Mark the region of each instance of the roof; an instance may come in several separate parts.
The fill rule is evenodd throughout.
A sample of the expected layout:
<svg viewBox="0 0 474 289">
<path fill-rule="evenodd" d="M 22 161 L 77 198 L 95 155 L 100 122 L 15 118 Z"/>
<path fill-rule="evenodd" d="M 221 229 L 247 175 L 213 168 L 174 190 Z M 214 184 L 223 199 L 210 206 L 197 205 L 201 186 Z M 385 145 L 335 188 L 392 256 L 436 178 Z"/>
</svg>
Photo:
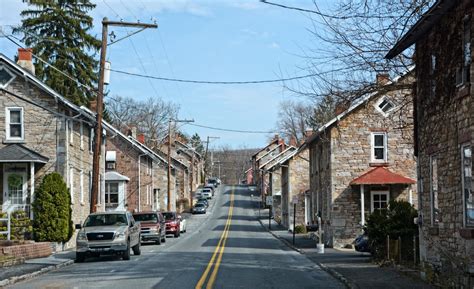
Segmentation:
<svg viewBox="0 0 474 289">
<path fill-rule="evenodd" d="M 0 163 L 6 163 L 25 162 L 48 163 L 49 159 L 32 150 L 27 148 L 20 144 L 10 144 L 0 149 Z"/>
<path fill-rule="evenodd" d="M 267 171 L 271 170 L 278 165 L 280 160 L 295 151 L 297 151 L 297 148 L 291 146 L 264 164 L 260 166 L 260 170 L 261 169 L 265 167 Z"/>
<path fill-rule="evenodd" d="M 320 127 L 315 131 L 311 137 L 307 138 L 305 142 L 300 147 L 300 151 L 306 148 L 307 144 L 309 144 L 316 140 L 327 128 L 331 127 L 343 118 L 348 115 L 375 96 L 379 94 L 379 91 L 377 91 L 368 93 L 357 99 L 355 101 L 348 109 L 339 114 L 335 117 Z M 404 77 L 413 71 L 415 68 L 413 65 L 406 74 L 396 77 L 392 80 L 386 83 L 385 86 L 387 86 L 399 81 L 403 77 Z"/>
<path fill-rule="evenodd" d="M 271 145 L 274 144 L 274 143 L 279 141 L 279 139 L 273 139 L 268 145 L 258 151 L 251 156 L 254 157 L 255 157 L 261 152 L 267 148 Z"/>
<path fill-rule="evenodd" d="M 377 167 L 369 171 L 356 178 L 350 182 L 350 185 L 364 185 L 377 184 L 381 185 L 396 184 L 414 184 L 417 182 L 412 179 L 392 172 L 386 168 L 382 167 Z"/>
<path fill-rule="evenodd" d="M 459 0 L 438 0 L 432 6 L 411 28 L 394 46 L 387 54 L 384 58 L 391 59 L 396 56 L 415 43 L 420 39 L 426 36 L 433 26 L 437 24 L 441 18 L 460 2 Z"/>
<path fill-rule="evenodd" d="M 127 177 L 115 171 L 109 171 L 105 173 L 105 181 L 128 181 L 131 180 Z"/>
<path fill-rule="evenodd" d="M 196 155 L 199 157 L 197 158 L 202 158 L 201 154 L 200 154 L 192 147 L 178 140 L 176 140 L 176 143 L 181 144 L 179 145 L 183 146 L 191 151 Z"/>
<path fill-rule="evenodd" d="M 265 157 L 266 156 L 270 154 L 277 149 L 278 149 L 284 144 L 278 144 L 277 146 L 271 149 L 261 156 L 256 159 L 256 161 L 258 161 Z"/>
</svg>

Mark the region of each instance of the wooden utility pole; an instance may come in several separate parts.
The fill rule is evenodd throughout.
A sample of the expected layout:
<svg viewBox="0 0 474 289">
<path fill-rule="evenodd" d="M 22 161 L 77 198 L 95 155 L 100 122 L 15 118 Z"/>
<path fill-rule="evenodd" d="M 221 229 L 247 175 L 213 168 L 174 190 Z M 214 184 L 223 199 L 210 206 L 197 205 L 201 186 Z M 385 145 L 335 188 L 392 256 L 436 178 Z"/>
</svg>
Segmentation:
<svg viewBox="0 0 474 289">
<path fill-rule="evenodd" d="M 99 195 L 99 181 L 100 161 L 102 138 L 103 101 L 104 79 L 106 58 L 107 38 L 108 26 L 134 27 L 147 28 L 157 28 L 157 24 L 135 23 L 116 21 L 110 21 L 104 16 L 102 23 L 102 39 L 100 61 L 99 81 L 98 85 L 96 111 L 96 122 L 94 140 L 93 162 L 92 185 L 91 191 L 90 210 L 92 213 L 97 211 L 97 206 Z"/>
<path fill-rule="evenodd" d="M 205 178 L 204 182 L 206 182 L 206 180 L 208 177 L 208 151 L 210 139 L 218 139 L 221 137 L 207 136 L 206 146 L 205 157 L 204 168 Z"/>
<path fill-rule="evenodd" d="M 168 177 L 167 184 L 167 191 L 168 189 L 167 196 L 168 200 L 167 205 L 167 210 L 171 212 L 171 152 L 172 140 L 175 140 L 172 136 L 171 122 L 176 122 L 174 123 L 182 122 L 187 123 L 194 122 L 194 120 L 181 120 L 175 119 L 177 120 L 170 119 L 169 121 L 168 134 L 168 170 L 167 179 Z"/>
</svg>

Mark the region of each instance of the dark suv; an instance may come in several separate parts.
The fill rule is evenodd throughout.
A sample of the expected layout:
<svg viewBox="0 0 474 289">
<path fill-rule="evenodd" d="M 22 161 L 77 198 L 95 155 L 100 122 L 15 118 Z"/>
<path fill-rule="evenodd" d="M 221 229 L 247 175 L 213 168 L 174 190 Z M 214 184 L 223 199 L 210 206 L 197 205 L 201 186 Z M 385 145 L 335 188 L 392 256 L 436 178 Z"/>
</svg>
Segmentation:
<svg viewBox="0 0 474 289">
<path fill-rule="evenodd" d="M 136 222 L 139 222 L 141 226 L 141 242 L 147 242 L 149 241 L 156 242 L 159 246 L 161 243 L 166 241 L 166 235 L 165 220 L 161 212 L 146 211 L 148 212 L 144 212 L 134 213 L 133 216 Z"/>
<path fill-rule="evenodd" d="M 179 215 L 175 212 L 163 212 L 163 215 L 165 219 L 166 227 L 166 234 L 173 234 L 175 238 L 179 237 L 180 235 L 181 228 L 180 227 L 181 223 L 181 219 Z"/>
</svg>

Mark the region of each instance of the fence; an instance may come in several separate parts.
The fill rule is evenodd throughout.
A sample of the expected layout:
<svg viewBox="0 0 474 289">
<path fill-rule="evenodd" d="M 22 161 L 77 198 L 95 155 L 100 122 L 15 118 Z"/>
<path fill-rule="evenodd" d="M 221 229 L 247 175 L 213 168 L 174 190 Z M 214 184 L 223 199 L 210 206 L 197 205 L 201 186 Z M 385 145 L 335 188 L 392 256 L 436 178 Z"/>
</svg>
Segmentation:
<svg viewBox="0 0 474 289">
<path fill-rule="evenodd" d="M 387 235 L 385 244 L 383 249 L 384 253 L 383 257 L 385 260 L 392 261 L 399 264 L 410 265 L 414 265 L 419 264 L 419 238 L 417 235 L 413 236 L 409 236 L 401 237 L 394 239 Z"/>
<path fill-rule="evenodd" d="M 7 217 L 0 218 L 0 224 L 2 223 L 6 223 L 8 225 L 6 226 L 7 230 L 5 231 L 0 231 L 0 235 L 7 235 L 7 240 L 9 241 L 11 238 L 11 214 L 9 211 L 6 216 Z M 2 226 L 0 225 L 0 228 L 4 226 Z"/>
</svg>

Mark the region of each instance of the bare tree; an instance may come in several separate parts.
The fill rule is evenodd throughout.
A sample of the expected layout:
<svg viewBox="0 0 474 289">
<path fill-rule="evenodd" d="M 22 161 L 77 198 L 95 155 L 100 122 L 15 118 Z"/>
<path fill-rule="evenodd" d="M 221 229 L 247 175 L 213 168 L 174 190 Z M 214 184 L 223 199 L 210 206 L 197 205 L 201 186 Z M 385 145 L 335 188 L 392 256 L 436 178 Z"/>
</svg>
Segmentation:
<svg viewBox="0 0 474 289">
<path fill-rule="evenodd" d="M 244 179 L 244 172 L 249 169 L 251 165 L 250 161 L 251 157 L 258 149 L 248 149 L 244 147 L 236 149 L 233 149 L 228 146 L 223 146 L 218 149 L 212 152 L 213 156 L 213 164 L 211 167 L 211 174 L 218 177 L 220 172 L 220 177 L 224 183 L 229 184 L 237 184 L 240 180 Z"/>
<path fill-rule="evenodd" d="M 296 102 L 292 100 L 288 100 L 280 103 L 279 110 L 277 125 L 278 130 L 281 132 L 282 136 L 288 140 L 293 137 L 295 138 L 297 142 L 301 141 L 304 137 L 305 130 L 310 126 L 310 121 L 313 114 L 313 105 L 306 102 Z"/>
<path fill-rule="evenodd" d="M 143 101 L 140 101 L 129 98 L 117 96 L 109 99 L 111 100 L 107 102 L 107 109 L 113 124 L 122 131 L 127 131 L 132 126 L 137 127 L 139 132 L 145 134 L 146 138 L 146 143 L 151 146 L 156 145 L 160 140 L 166 136 L 167 132 L 169 119 L 175 117 L 179 110 L 179 106 L 170 102 L 166 102 L 158 98 L 149 98 Z"/>
</svg>

